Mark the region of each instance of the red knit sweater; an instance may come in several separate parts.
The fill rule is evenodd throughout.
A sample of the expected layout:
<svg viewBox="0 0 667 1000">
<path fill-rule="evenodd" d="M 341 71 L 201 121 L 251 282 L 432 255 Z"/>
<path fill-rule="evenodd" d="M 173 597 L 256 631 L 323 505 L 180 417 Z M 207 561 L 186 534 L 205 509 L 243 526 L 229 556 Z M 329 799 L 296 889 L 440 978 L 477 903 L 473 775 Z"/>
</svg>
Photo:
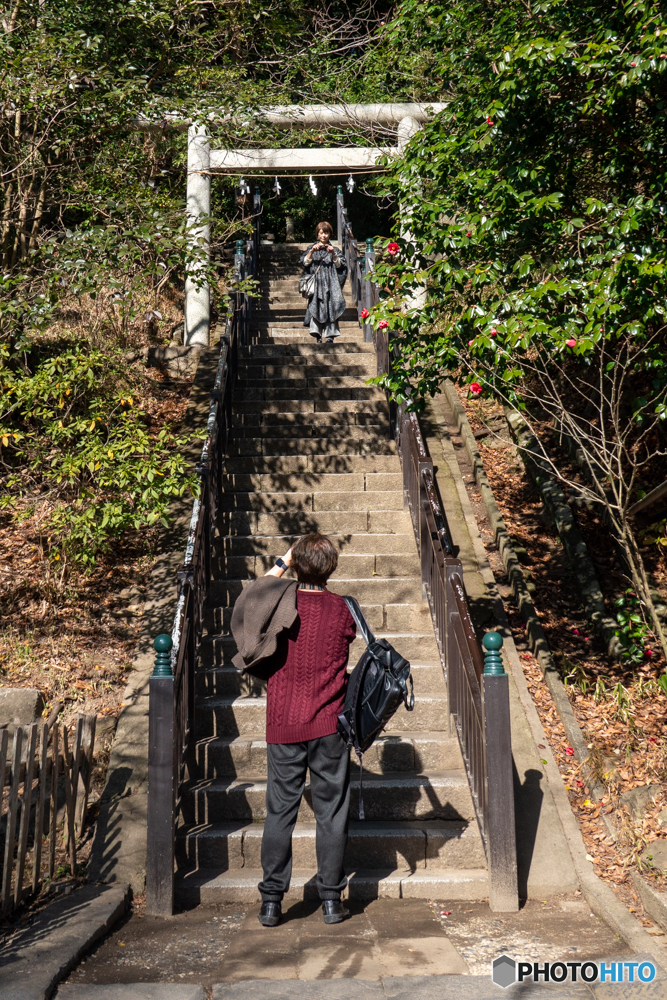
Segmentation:
<svg viewBox="0 0 667 1000">
<path fill-rule="evenodd" d="M 287 641 L 280 644 L 277 654 L 277 668 L 269 677 L 267 691 L 266 743 L 292 743 L 303 742 L 333 734 L 337 729 L 337 718 L 343 707 L 347 681 L 346 668 L 349 656 L 349 647 L 355 635 L 356 626 L 343 598 L 326 590 L 322 591 L 297 590 L 298 619 L 287 635 Z"/>
</svg>

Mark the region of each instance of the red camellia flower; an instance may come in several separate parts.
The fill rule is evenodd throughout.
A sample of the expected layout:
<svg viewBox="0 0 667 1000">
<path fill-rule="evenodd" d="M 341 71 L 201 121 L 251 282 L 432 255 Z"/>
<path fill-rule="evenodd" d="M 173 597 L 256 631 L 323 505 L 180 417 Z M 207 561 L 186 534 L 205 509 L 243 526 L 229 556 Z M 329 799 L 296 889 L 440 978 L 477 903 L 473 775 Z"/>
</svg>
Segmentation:
<svg viewBox="0 0 667 1000">
<path fill-rule="evenodd" d="M 481 394 L 482 390 L 482 386 L 477 382 L 473 382 L 470 386 L 470 391 L 472 395 L 477 396 Z"/>
<path fill-rule="evenodd" d="M 469 339 L 468 344 L 469 347 L 473 345 L 474 344 L 474 340 L 470 340 Z"/>
<path fill-rule="evenodd" d="M 567 347 L 574 348 L 576 345 L 577 341 L 573 338 L 570 338 L 565 341 Z"/>
<path fill-rule="evenodd" d="M 493 125 L 494 123 L 490 116 L 487 116 L 487 117 L 486 121 L 488 125 Z"/>
<path fill-rule="evenodd" d="M 389 325 L 387 320 L 381 320 L 378 324 L 378 329 L 387 329 Z"/>
<path fill-rule="evenodd" d="M 565 747 L 565 753 L 569 756 L 573 756 L 574 752 L 573 748 L 569 747 Z"/>
<path fill-rule="evenodd" d="M 490 331 L 490 335 L 491 337 L 495 337 L 497 334 L 497 330 L 494 328 L 493 327 Z"/>
<path fill-rule="evenodd" d="M 394 256 L 400 253 L 400 246 L 396 242 L 388 243 L 387 251 L 390 255 Z"/>
<path fill-rule="evenodd" d="M 360 315 L 362 319 L 364 319 L 368 318 L 369 314 L 368 310 L 364 308 L 363 310 L 362 308 Z"/>
<path fill-rule="evenodd" d="M 472 235 L 472 233 L 471 232 L 467 232 L 466 235 L 466 237 L 471 237 Z"/>
<path fill-rule="evenodd" d="M 650 648 L 646 648 L 644 652 L 645 657 L 650 658 L 652 655 L 652 651 Z"/>
</svg>

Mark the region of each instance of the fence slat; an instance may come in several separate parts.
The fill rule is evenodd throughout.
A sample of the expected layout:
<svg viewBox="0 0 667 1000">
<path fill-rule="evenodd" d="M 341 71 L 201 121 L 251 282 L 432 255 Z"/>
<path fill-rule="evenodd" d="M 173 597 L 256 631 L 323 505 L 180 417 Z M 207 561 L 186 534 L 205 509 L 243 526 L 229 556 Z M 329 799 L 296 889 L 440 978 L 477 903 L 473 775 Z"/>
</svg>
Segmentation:
<svg viewBox="0 0 667 1000">
<path fill-rule="evenodd" d="M 5 780 L 6 774 L 8 746 L 9 742 L 9 734 L 7 728 L 0 730 L 0 817 L 2 813 L 2 803 L 4 795 Z"/>
<path fill-rule="evenodd" d="M 72 877 L 76 872 L 76 851 L 74 829 L 74 799 L 75 791 L 72 781 L 73 756 L 69 750 L 68 744 L 67 729 L 63 726 L 63 741 L 62 754 L 64 762 L 64 770 L 63 774 L 66 798 L 66 811 L 65 828 L 63 837 L 66 847 L 69 846 L 70 867 Z"/>
<path fill-rule="evenodd" d="M 78 778 L 78 788 L 76 804 L 76 814 L 75 829 L 81 837 L 85 821 L 93 764 L 93 756 L 96 725 L 96 716 L 87 716 L 83 718 L 82 733 L 82 755 Z"/>
<path fill-rule="evenodd" d="M 35 817 L 34 844 L 32 883 L 31 887 L 33 894 L 37 892 L 39 887 L 41 871 L 42 845 L 44 830 L 44 814 L 45 810 L 49 731 L 46 722 L 41 727 L 41 739 L 39 755 L 39 779 Z"/>
<path fill-rule="evenodd" d="M 23 796 L 21 806 L 20 826 L 19 830 L 14 900 L 15 907 L 20 904 L 23 894 L 23 879 L 25 867 L 31 813 L 35 760 L 39 725 L 33 723 L 29 728 L 23 787 Z"/>
<path fill-rule="evenodd" d="M 58 797 L 59 753 L 59 730 L 58 725 L 54 725 L 52 731 L 51 777 L 50 782 L 49 827 L 49 856 L 48 869 L 49 879 L 54 878 L 57 823 Z"/>
<path fill-rule="evenodd" d="M 11 905 L 11 883 L 14 858 L 16 820 L 18 808 L 22 745 L 23 741 L 23 729 L 18 725 L 15 730 L 12 754 L 12 761 L 10 793 L 5 834 L 5 852 L 0 902 L 3 914 L 9 912 Z"/>
</svg>

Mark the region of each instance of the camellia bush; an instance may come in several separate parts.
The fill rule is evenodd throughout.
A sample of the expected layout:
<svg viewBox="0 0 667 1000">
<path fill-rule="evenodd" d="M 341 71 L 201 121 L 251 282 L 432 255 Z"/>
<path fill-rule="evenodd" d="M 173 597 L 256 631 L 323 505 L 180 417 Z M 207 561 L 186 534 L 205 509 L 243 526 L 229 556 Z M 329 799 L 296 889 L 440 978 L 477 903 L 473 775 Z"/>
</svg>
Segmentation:
<svg viewBox="0 0 667 1000">
<path fill-rule="evenodd" d="M 387 245 L 375 273 L 385 292 L 370 321 L 390 327 L 394 370 L 380 381 L 397 399 L 418 410 L 448 376 L 469 387 L 471 396 L 491 395 L 524 409 L 528 420 L 549 423 L 584 458 L 588 496 L 606 508 L 646 608 L 653 613 L 648 583 L 628 510 L 636 498 L 665 478 L 667 254 L 667 114 L 667 10 L 655 2 L 610 3 L 599 0 L 490 4 L 467 0 L 424 5 L 408 0 L 388 28 L 388 53 L 408 44 L 428 47 L 432 73 L 450 93 L 449 106 L 419 132 L 391 168 L 388 190 L 400 205 L 398 251 Z M 556 475 L 567 475 L 545 449 Z"/>
</svg>

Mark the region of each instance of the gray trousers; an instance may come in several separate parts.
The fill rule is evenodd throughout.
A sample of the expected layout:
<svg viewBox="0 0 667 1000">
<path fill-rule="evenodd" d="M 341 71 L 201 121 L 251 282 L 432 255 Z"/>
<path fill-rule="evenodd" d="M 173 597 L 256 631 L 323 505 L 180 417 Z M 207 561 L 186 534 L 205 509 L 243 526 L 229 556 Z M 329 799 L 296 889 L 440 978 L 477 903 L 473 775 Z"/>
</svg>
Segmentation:
<svg viewBox="0 0 667 1000">
<path fill-rule="evenodd" d="M 258 887 L 264 901 L 280 901 L 289 888 L 292 870 L 292 835 L 305 786 L 307 769 L 310 769 L 310 790 L 316 821 L 317 888 L 321 899 L 339 899 L 347 883 L 343 867 L 343 859 L 347 838 L 350 795 L 349 751 L 341 737 L 337 734 L 295 744 L 267 744 L 268 776 L 266 799 L 266 816 L 261 851 L 263 880 Z"/>
</svg>

